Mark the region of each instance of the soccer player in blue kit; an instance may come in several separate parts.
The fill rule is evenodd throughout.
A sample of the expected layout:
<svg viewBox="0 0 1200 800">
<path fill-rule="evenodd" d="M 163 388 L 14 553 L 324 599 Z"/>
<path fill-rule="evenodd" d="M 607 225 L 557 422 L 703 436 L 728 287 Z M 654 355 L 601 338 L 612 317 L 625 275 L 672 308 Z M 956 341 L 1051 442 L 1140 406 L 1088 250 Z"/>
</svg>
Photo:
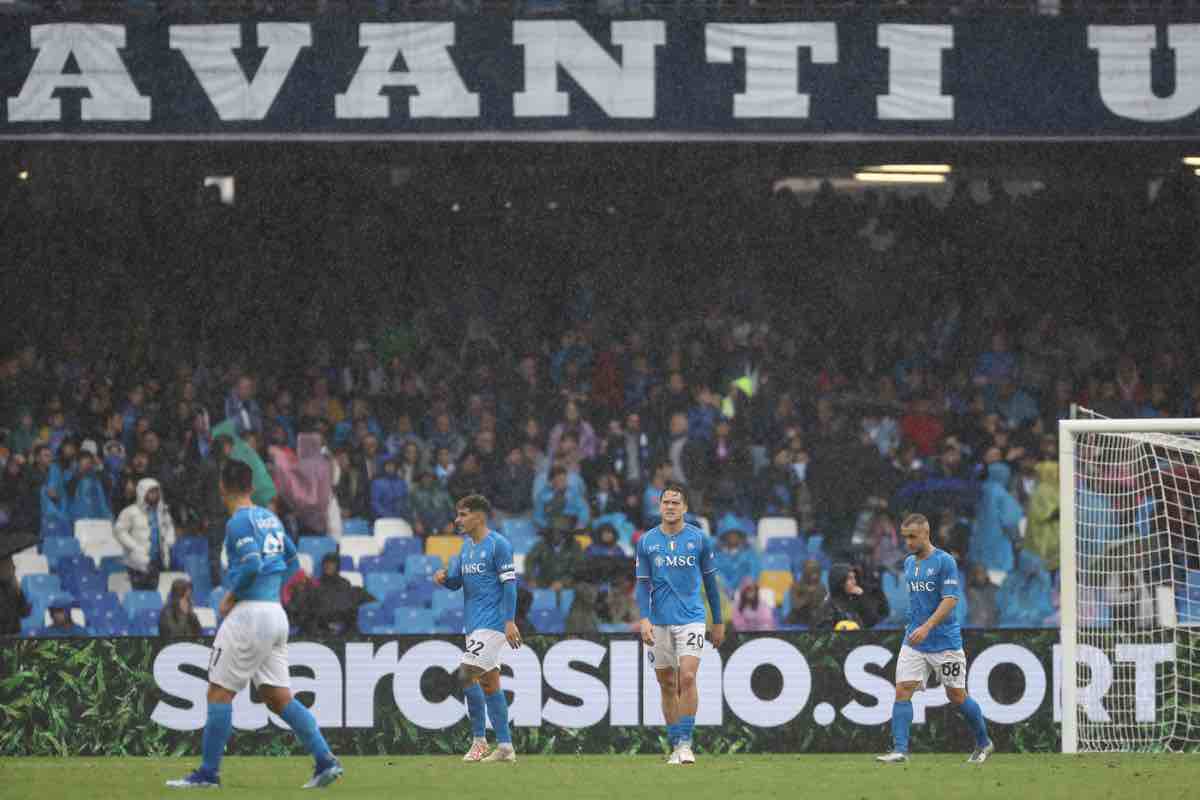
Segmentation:
<svg viewBox="0 0 1200 800">
<path fill-rule="evenodd" d="M 251 502 L 252 472 L 248 464 L 231 459 L 221 468 L 220 491 L 231 516 L 226 526 L 225 548 L 230 567 L 225 579 L 229 589 L 220 604 L 221 624 L 213 644 L 208 673 L 207 718 L 203 734 L 201 766 L 185 778 L 166 782 L 171 788 L 218 788 L 220 764 L 226 744 L 232 733 L 232 701 L 253 680 L 268 708 L 287 723 L 315 760 L 314 776 L 301 788 L 324 788 L 343 774 L 343 769 L 331 752 L 311 712 L 291 695 L 287 653 L 288 619 L 280 603 L 280 588 L 298 566 L 296 549 L 276 514 Z"/>
<path fill-rule="evenodd" d="M 488 528 L 487 521 L 491 508 L 489 501 L 480 494 L 463 497 L 456 505 L 456 528 L 470 538 L 463 545 L 459 559 L 450 565 L 450 570 L 437 570 L 434 582 L 451 590 L 464 589 L 466 645 L 458 673 L 463 689 L 473 733 L 473 743 L 463 760 L 467 762 L 516 762 L 508 721 L 508 704 L 500 683 L 500 658 L 505 642 L 513 649 L 521 648 L 521 637 L 515 622 L 517 595 L 516 573 L 511 545 L 506 538 Z M 497 748 L 489 755 L 486 737 L 486 718 L 491 720 L 497 739 Z"/>
<path fill-rule="evenodd" d="M 909 595 L 909 619 L 896 667 L 896 692 L 892 718 L 893 752 L 876 758 L 883 763 L 902 763 L 908 761 L 909 735 L 913 714 L 911 698 L 917 690 L 924 687 L 931 675 L 945 686 L 948 698 L 963 716 L 975 739 L 975 747 L 967 763 L 984 763 L 994 750 L 980 707 L 966 692 L 966 660 L 959 623 L 954 613 L 961 591 L 956 562 L 950 554 L 931 546 L 929 520 L 921 514 L 910 514 L 902 521 L 901 534 L 910 553 L 904 563 L 904 575 Z"/>
<path fill-rule="evenodd" d="M 660 686 L 663 710 L 673 751 L 667 763 L 671 765 L 686 765 L 696 763 L 691 744 L 699 698 L 696 681 L 705 639 L 706 613 L 699 589 L 703 586 L 713 614 L 713 624 L 709 633 L 714 646 L 719 647 L 724 637 L 714 551 L 710 541 L 701 529 L 683 522 L 687 507 L 687 490 L 679 483 L 668 483 L 662 491 L 660 502 L 661 523 L 644 534 L 638 541 L 636 556 L 637 600 L 641 615 L 640 628 L 642 641 L 653 649 L 648 655 Z"/>
</svg>

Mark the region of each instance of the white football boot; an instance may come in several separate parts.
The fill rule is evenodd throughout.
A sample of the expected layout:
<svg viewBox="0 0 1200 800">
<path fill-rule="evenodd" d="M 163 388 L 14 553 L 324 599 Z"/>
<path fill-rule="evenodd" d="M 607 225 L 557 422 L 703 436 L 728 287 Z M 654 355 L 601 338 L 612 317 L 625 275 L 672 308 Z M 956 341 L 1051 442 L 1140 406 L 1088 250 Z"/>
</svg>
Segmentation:
<svg viewBox="0 0 1200 800">
<path fill-rule="evenodd" d="M 893 764 L 898 763 L 906 763 L 910 759 L 906 753 L 898 752 L 892 752 L 887 754 L 878 756 L 876 757 L 876 761 L 883 763 L 889 763 Z"/>
<path fill-rule="evenodd" d="M 488 753 L 489 748 L 486 739 L 474 739 L 469 751 L 465 754 L 462 760 L 468 763 L 474 763 L 482 761 Z"/>
</svg>

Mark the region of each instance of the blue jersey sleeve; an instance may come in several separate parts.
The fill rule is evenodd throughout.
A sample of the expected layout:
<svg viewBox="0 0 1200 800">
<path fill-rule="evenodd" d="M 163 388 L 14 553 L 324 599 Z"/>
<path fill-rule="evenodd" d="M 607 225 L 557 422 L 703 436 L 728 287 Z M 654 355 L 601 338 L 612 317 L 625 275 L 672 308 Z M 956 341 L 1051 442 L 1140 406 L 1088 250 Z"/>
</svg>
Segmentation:
<svg viewBox="0 0 1200 800">
<path fill-rule="evenodd" d="M 712 540 L 707 536 L 702 536 L 700 564 L 701 572 L 704 576 L 717 571 L 716 558 L 716 553 L 715 549 L 712 545 Z M 757 581 L 757 572 L 754 577 Z"/>
<path fill-rule="evenodd" d="M 455 591 L 463 588 L 463 581 L 461 563 L 461 557 L 451 557 L 447 568 L 447 572 L 444 586 L 451 591 Z"/>
<path fill-rule="evenodd" d="M 635 554 L 635 578 L 640 581 L 645 581 L 649 582 L 651 579 L 651 564 L 644 547 L 645 537 L 643 536 L 638 542 Z"/>
<path fill-rule="evenodd" d="M 961 588 L 958 577 L 957 565 L 952 556 L 944 553 L 939 576 L 939 593 L 941 598 L 952 597 L 961 600 Z"/>
<path fill-rule="evenodd" d="M 242 593 L 250 588 L 262 567 L 262 555 L 252 527 L 243 515 L 231 518 L 226 527 L 226 549 L 229 565 L 227 581 L 234 596 L 240 599 Z"/>
<path fill-rule="evenodd" d="M 515 564 L 511 545 L 507 540 L 496 537 L 496 543 L 493 553 L 493 565 L 499 580 L 502 584 L 516 581 Z"/>
</svg>

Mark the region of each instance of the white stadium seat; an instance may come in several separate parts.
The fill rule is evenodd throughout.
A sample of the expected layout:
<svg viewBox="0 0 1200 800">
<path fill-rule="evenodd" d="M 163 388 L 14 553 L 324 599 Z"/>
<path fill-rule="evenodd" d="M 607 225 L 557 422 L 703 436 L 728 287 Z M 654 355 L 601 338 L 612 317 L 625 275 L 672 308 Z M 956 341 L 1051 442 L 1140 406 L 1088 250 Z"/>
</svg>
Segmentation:
<svg viewBox="0 0 1200 800">
<path fill-rule="evenodd" d="M 50 573 L 47 559 L 43 555 L 37 554 L 33 548 L 29 548 L 14 555 L 13 559 L 15 572 L 18 583 L 25 575 Z"/>
<path fill-rule="evenodd" d="M 375 523 L 373 531 L 373 537 L 381 542 L 389 538 L 407 538 L 413 536 L 413 530 L 409 522 L 402 518 L 380 518 Z"/>
<path fill-rule="evenodd" d="M 124 557 L 124 550 L 116 539 L 111 536 L 107 539 L 91 539 L 81 543 L 81 549 L 83 554 L 89 556 L 99 565 L 102 558 L 111 556 Z"/>
<path fill-rule="evenodd" d="M 379 555 L 382 551 L 381 542 L 371 537 L 346 537 L 341 540 L 339 551 L 340 555 L 353 557 L 356 566 L 361 557 Z"/>
<path fill-rule="evenodd" d="M 75 522 L 74 529 L 74 536 L 83 546 L 92 541 L 115 541 L 112 521 L 104 519 L 80 519 Z"/>
<path fill-rule="evenodd" d="M 214 609 L 204 606 L 194 606 L 194 610 L 202 628 L 215 628 L 217 625 L 216 615 Z"/>
<path fill-rule="evenodd" d="M 339 574 L 353 585 L 360 588 L 364 586 L 364 579 L 362 573 L 355 571 L 343 571 Z"/>
<path fill-rule="evenodd" d="M 763 517 L 758 521 L 757 538 L 758 550 L 765 553 L 767 541 L 773 538 L 795 538 L 798 534 L 798 526 L 796 520 L 791 517 Z"/>
<path fill-rule="evenodd" d="M 305 553 L 298 553 L 298 562 L 301 569 L 309 576 L 313 576 L 314 563 L 311 554 Z"/>
<path fill-rule="evenodd" d="M 108 591 L 117 593 L 123 603 L 126 594 L 132 589 L 129 576 L 127 572 L 114 572 L 109 575 L 107 585 Z"/>
</svg>

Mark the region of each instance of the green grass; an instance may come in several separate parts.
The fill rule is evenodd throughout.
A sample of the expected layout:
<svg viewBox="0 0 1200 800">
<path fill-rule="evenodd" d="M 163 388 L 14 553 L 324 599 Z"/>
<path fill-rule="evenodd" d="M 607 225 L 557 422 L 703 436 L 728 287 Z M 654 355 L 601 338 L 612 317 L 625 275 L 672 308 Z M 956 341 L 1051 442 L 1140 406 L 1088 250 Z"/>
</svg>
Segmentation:
<svg viewBox="0 0 1200 800">
<path fill-rule="evenodd" d="M 836 800 L 876 800 L 883 798 L 1035 800 L 1054 797 L 1088 800 L 1104 798 L 1142 798 L 1150 800 L 1196 797 L 1200 780 L 1200 755 L 998 755 L 981 767 L 965 765 L 965 755 L 923 755 L 904 766 L 877 765 L 869 755 L 761 755 L 700 757 L 696 767 L 667 768 L 660 758 L 644 756 L 522 756 L 516 765 L 463 765 L 457 757 L 345 757 L 346 776 L 328 792 L 364 800 L 417 800 L 421 798 L 479 798 L 485 800 L 536 800 L 555 798 L 730 800 L 743 797 Z M 128 800 L 168 796 L 163 781 L 185 775 L 195 766 L 195 759 L 127 758 L 12 758 L 0 760 L 0 796 L 7 800 Z M 233 757 L 226 760 L 220 797 L 259 800 L 293 796 L 310 774 L 310 761 L 301 758 Z"/>
</svg>

